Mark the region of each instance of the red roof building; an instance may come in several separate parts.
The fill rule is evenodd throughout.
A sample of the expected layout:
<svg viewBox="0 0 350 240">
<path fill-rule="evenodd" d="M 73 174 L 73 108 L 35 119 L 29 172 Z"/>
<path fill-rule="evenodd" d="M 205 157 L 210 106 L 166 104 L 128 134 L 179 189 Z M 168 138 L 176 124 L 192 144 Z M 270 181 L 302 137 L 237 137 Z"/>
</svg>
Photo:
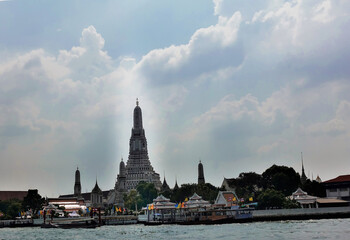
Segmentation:
<svg viewBox="0 0 350 240">
<path fill-rule="evenodd" d="M 28 193 L 28 191 L 0 191 L 0 201 L 6 201 L 16 199 L 22 201 L 23 201 L 24 197 L 26 197 Z"/>
<path fill-rule="evenodd" d="M 342 175 L 332 179 L 322 182 L 322 183 L 326 189 L 326 193 L 328 198 L 335 198 L 345 200 L 350 200 L 350 175 Z"/>
</svg>

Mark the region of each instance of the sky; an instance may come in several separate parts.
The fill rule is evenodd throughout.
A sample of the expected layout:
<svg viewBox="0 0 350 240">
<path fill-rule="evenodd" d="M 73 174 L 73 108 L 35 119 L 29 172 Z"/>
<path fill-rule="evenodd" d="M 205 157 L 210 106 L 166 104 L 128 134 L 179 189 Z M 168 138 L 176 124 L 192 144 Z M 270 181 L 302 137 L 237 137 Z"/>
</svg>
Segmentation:
<svg viewBox="0 0 350 240">
<path fill-rule="evenodd" d="M 54 1 L 15 0 L 0 2 L 0 190 L 25 190 L 36 187 L 42 196 L 55 197 L 73 192 L 75 169 L 80 167 L 82 192 L 91 191 L 97 178 L 101 190 L 113 189 L 119 169 L 120 158 L 127 160 L 133 110 L 138 97 L 143 114 L 143 124 L 147 138 L 150 161 L 155 170 L 173 187 L 176 178 L 179 184 L 197 182 L 199 159 L 203 163 L 206 182 L 220 187 L 224 177 L 235 178 L 242 172 L 262 172 L 274 164 L 289 166 L 300 172 L 302 151 L 306 175 L 312 179 L 319 175 L 323 181 L 345 174 L 350 174 L 350 30 L 350 2 L 346 0 L 214 0 L 172 1 L 168 0 L 112 1 Z"/>
</svg>

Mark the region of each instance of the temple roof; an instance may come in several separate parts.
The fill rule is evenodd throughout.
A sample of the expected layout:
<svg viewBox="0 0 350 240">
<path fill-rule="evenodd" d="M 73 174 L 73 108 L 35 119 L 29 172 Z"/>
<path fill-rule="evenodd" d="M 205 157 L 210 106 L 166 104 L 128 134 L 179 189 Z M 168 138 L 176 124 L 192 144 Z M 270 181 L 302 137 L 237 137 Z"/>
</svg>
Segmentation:
<svg viewBox="0 0 350 240">
<path fill-rule="evenodd" d="M 155 200 L 154 198 L 153 202 L 168 202 L 171 200 L 165 197 L 161 194 L 162 195 L 159 195 Z"/>
<path fill-rule="evenodd" d="M 97 181 L 96 179 L 96 183 L 95 186 L 92 191 L 91 193 L 98 193 L 102 194 L 102 190 L 100 189 L 98 185 Z"/>
<path fill-rule="evenodd" d="M 341 175 L 333 179 L 328 180 L 322 183 L 337 183 L 346 182 L 350 182 L 350 175 Z"/>
</svg>

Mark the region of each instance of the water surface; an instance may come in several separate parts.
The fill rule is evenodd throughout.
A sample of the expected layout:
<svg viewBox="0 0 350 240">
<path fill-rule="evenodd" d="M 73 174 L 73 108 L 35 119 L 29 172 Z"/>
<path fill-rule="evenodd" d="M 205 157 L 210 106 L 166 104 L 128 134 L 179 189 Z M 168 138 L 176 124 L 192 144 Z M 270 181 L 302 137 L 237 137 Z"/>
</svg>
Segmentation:
<svg viewBox="0 0 350 240">
<path fill-rule="evenodd" d="M 154 239 L 219 239 L 223 240 L 228 239 L 300 239 L 350 239 L 350 219 L 325 219 L 323 220 L 291 221 L 269 222 L 262 222 L 239 224 L 209 225 L 184 226 L 176 225 L 146 226 L 139 224 L 135 225 L 115 226 L 104 226 L 94 229 L 52 229 L 30 228 L 4 228 L 0 229 L 0 239 L 96 239 L 141 239 L 143 240 Z"/>
</svg>

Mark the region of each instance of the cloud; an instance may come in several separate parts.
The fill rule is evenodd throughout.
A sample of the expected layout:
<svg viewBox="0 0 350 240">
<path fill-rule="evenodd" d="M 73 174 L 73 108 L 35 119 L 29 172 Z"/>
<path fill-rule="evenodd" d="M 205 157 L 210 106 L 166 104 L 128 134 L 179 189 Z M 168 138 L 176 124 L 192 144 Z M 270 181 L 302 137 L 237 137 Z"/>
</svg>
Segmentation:
<svg viewBox="0 0 350 240">
<path fill-rule="evenodd" d="M 49 173 L 54 169 L 63 169 L 67 177 L 72 175 L 77 164 L 82 170 L 84 184 L 89 191 L 97 174 L 103 188 L 113 187 L 119 156 L 128 152 L 132 112 L 136 97 L 140 98 L 149 145 L 149 152 L 152 164 L 158 172 L 166 171 L 177 173 L 179 182 L 194 182 L 197 160 L 201 158 L 208 169 L 206 179 L 219 186 L 222 176 L 232 177 L 242 171 L 262 171 L 274 163 L 297 166 L 294 154 L 307 148 L 310 166 L 324 166 L 328 160 L 324 157 L 338 152 L 337 166 L 346 162 L 349 134 L 349 69 L 347 65 L 350 59 L 349 35 L 349 3 L 345 1 L 281 1 L 236 1 L 214 0 L 214 14 L 218 20 L 212 24 L 198 29 L 182 44 L 153 49 L 139 59 L 133 57 L 134 52 L 126 56 L 110 56 L 105 47 L 105 39 L 92 25 L 82 30 L 79 44 L 53 53 L 43 49 L 14 54 L 11 59 L 2 60 L 0 67 L 0 111 L 4 113 L 0 117 L 0 158 L 14 171 L 19 164 L 23 170 L 32 163 L 42 166 L 40 174 L 51 182 L 51 188 L 61 189 L 62 177 L 57 173 Z M 71 181 L 66 180 L 62 193 L 72 189 Z M 38 179 L 39 188 L 48 189 Z M 328 174 L 327 170 L 318 169 L 320 174 Z M 11 171 L 1 171 L 10 178 Z M 21 180 L 30 177 L 28 172 Z M 335 165 L 335 172 L 340 171 Z"/>
<path fill-rule="evenodd" d="M 236 42 L 238 32 L 241 21 L 241 14 L 237 12 L 230 17 L 219 16 L 217 24 L 204 28 L 198 29 L 192 36 L 187 44 L 176 46 L 172 46 L 162 49 L 156 49 L 151 51 L 143 57 L 136 67 L 136 71 L 141 75 L 146 78 L 147 82 L 151 84 L 168 84 L 185 81 L 203 74 L 217 71 L 228 66 L 238 66 L 242 61 L 242 54 L 241 50 Z"/>
<path fill-rule="evenodd" d="M 59 63 L 65 66 L 69 66 L 71 70 L 71 75 L 74 80 L 85 81 L 91 81 L 95 77 L 102 76 L 113 70 L 113 63 L 111 58 L 106 51 L 103 51 L 105 41 L 102 37 L 96 30 L 94 26 L 90 26 L 82 30 L 82 35 L 80 39 L 80 46 L 72 47 L 70 51 L 65 50 L 61 50 L 58 55 L 57 59 Z"/>
<path fill-rule="evenodd" d="M 348 120 L 350 116 L 350 102 L 344 100 L 339 103 L 339 104 L 336 111 L 335 117 L 326 122 L 317 122 L 309 126 L 305 129 L 308 132 L 312 134 L 318 134 L 316 135 L 323 134 L 335 135 L 342 134 L 349 134 L 350 132 L 350 125 L 348 122 Z"/>
</svg>

